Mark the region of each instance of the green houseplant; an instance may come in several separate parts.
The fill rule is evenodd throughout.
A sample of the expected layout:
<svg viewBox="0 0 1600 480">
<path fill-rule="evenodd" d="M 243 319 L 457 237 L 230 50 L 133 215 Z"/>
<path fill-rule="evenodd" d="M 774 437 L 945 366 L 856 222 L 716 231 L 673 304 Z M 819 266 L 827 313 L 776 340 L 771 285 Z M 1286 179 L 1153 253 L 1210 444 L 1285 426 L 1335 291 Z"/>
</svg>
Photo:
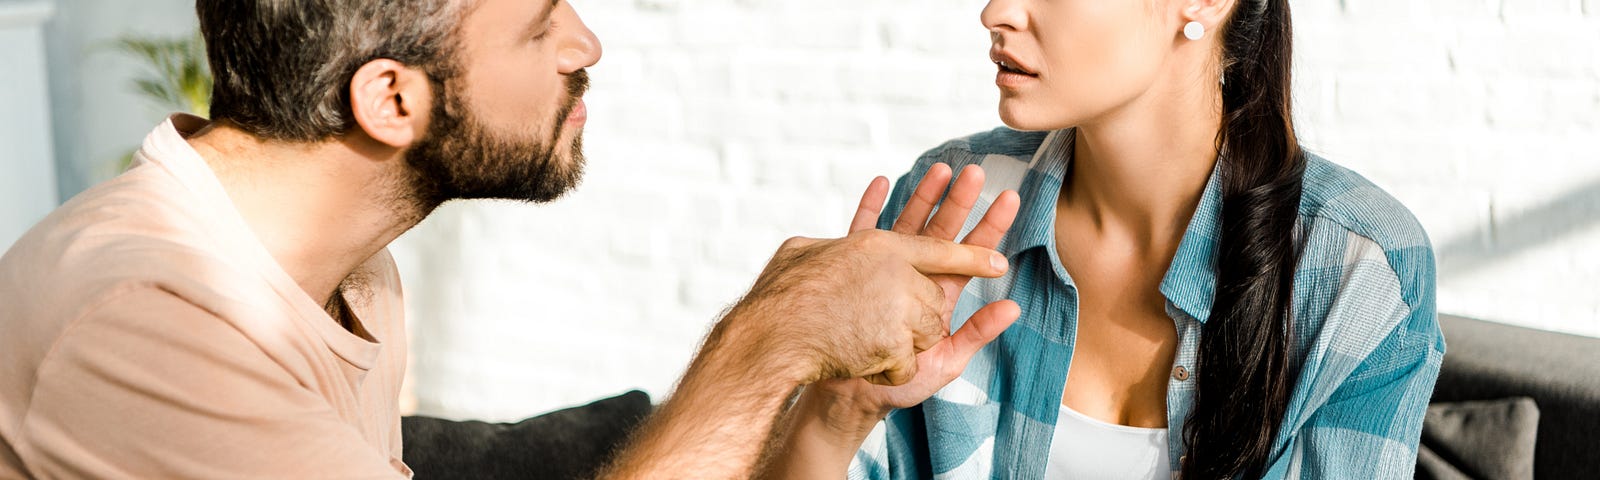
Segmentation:
<svg viewBox="0 0 1600 480">
<path fill-rule="evenodd" d="M 125 36 L 116 41 L 115 48 L 142 61 L 146 68 L 145 74 L 134 79 L 135 90 L 162 107 L 179 110 L 205 117 L 209 112 L 212 78 L 208 68 L 203 40 L 197 34 L 184 37 L 168 38 Z"/>
<path fill-rule="evenodd" d="M 135 91 L 165 111 L 181 111 L 204 117 L 209 117 L 212 77 L 208 66 L 204 43 L 198 33 L 179 37 L 155 37 L 128 35 L 118 38 L 111 46 L 114 50 L 138 59 L 144 68 L 143 73 L 132 80 Z M 128 152 L 117 165 L 117 171 L 125 170 L 132 162 L 133 152 Z"/>
</svg>

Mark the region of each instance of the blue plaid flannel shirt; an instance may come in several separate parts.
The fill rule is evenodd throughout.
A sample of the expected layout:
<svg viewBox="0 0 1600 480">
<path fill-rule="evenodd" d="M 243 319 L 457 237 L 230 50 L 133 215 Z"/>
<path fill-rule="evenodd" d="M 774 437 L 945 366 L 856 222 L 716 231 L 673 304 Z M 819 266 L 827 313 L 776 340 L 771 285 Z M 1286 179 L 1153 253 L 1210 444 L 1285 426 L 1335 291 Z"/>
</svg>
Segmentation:
<svg viewBox="0 0 1600 480">
<path fill-rule="evenodd" d="M 1297 229 L 1304 249 L 1294 276 L 1291 368 L 1299 374 L 1269 460 L 1267 478 L 1412 478 L 1424 413 L 1446 349 L 1435 311 L 1435 260 L 1425 232 L 1405 207 L 1361 176 L 1309 153 Z M 960 378 L 917 407 L 896 410 L 875 428 L 853 460 L 848 476 L 854 479 L 962 478 L 1042 478 L 1074 346 L 1078 293 L 1055 253 L 1054 208 L 1072 150 L 1073 131 L 1022 132 L 1001 128 L 949 142 L 924 154 L 896 186 L 878 225 L 888 229 L 907 201 L 917 182 L 933 163 L 946 163 L 958 171 L 967 164 L 979 164 L 986 170 L 987 184 L 965 228 L 970 230 L 1000 191 L 1015 189 L 1022 202 L 1016 222 L 998 248 L 1011 259 L 1012 269 L 1003 278 L 974 280 L 961 294 L 951 326 L 956 328 L 980 306 L 1007 297 L 1023 307 L 1020 320 L 974 358 Z M 1212 308 L 1221 201 L 1218 180 L 1213 173 L 1160 288 L 1179 337 L 1174 368 L 1193 369 L 1202 328 Z M 1193 405 L 1193 377 L 1175 374 L 1168 378 L 1167 419 L 1174 431 L 1184 424 Z M 1185 450 L 1181 435 L 1169 435 L 1170 468 L 1175 474 Z"/>
</svg>

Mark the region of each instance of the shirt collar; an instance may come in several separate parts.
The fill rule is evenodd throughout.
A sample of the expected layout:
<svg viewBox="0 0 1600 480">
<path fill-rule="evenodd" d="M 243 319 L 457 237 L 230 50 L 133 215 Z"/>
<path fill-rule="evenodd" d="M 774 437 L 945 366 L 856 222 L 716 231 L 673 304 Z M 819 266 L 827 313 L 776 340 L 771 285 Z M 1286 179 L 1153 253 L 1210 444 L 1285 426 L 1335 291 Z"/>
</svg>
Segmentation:
<svg viewBox="0 0 1600 480">
<path fill-rule="evenodd" d="M 1216 259 L 1220 237 L 1221 193 L 1219 166 L 1214 168 L 1168 270 L 1161 281 L 1159 289 L 1168 301 L 1201 323 L 1207 320 L 1212 309 L 1216 286 Z M 1035 247 L 1046 247 L 1048 255 L 1055 255 L 1055 209 L 1073 151 L 1076 130 L 1070 128 L 1051 132 L 1034 152 L 1028 174 L 1018 188 L 1020 203 L 1017 221 L 998 249 L 1009 257 Z"/>
<path fill-rule="evenodd" d="M 1216 290 L 1216 275 L 1222 205 L 1219 164 L 1213 169 L 1195 212 L 1188 225 L 1173 260 L 1160 285 L 1160 290 L 1169 301 L 1203 324 L 1209 318 Z"/>
<path fill-rule="evenodd" d="M 194 195 L 193 200 L 185 204 L 195 212 L 206 230 L 218 240 L 210 247 L 243 271 L 253 271 L 262 276 L 281 299 L 294 307 L 335 354 L 362 371 L 371 370 L 378 360 L 382 345 L 353 334 L 329 318 L 320 305 L 307 294 L 280 265 L 267 249 L 236 207 L 220 180 L 206 161 L 189 143 L 188 138 L 210 125 L 207 119 L 180 113 L 171 116 L 147 136 L 141 148 L 135 155 L 135 166 L 152 163 L 169 173 Z M 359 318 L 365 319 L 366 305 L 353 306 Z M 371 259 L 364 266 L 372 266 Z"/>
</svg>

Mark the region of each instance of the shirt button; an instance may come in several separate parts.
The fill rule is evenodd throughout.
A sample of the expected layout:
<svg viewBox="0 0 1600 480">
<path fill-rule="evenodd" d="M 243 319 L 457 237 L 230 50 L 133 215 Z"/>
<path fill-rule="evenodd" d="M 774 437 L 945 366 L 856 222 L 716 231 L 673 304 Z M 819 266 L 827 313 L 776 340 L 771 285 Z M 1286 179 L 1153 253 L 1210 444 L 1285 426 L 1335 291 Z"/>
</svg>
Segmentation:
<svg viewBox="0 0 1600 480">
<path fill-rule="evenodd" d="M 1185 367 L 1181 366 L 1178 366 L 1174 368 L 1172 376 L 1175 379 L 1179 381 L 1185 381 L 1189 379 L 1190 375 L 1189 371 Z"/>
</svg>

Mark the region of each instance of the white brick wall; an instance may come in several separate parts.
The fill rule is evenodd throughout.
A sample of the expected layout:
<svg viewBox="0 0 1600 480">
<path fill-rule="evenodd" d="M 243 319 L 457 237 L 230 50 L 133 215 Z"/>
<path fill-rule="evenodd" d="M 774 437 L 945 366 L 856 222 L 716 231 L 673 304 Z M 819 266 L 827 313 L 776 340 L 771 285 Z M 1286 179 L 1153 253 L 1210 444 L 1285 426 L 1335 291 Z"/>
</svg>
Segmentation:
<svg viewBox="0 0 1600 480">
<path fill-rule="evenodd" d="M 585 184 L 569 198 L 548 206 L 479 203 L 448 205 L 396 245 L 412 305 L 415 392 L 421 412 L 448 416 L 511 419 L 640 387 L 662 399 L 719 311 L 741 294 L 780 241 L 790 235 L 839 236 L 858 192 L 873 175 L 899 176 L 920 151 L 952 138 L 998 125 L 987 38 L 977 19 L 982 0 L 777 1 L 771 0 L 590 0 L 573 2 L 606 47 L 588 101 L 592 115 L 586 136 L 590 169 Z M 1426 225 L 1441 255 L 1440 305 L 1443 311 L 1600 337 L 1600 153 L 1600 0 L 1426 0 L 1407 2 L 1297 0 L 1297 99 L 1303 140 L 1312 149 L 1367 175 L 1405 202 Z"/>
</svg>

